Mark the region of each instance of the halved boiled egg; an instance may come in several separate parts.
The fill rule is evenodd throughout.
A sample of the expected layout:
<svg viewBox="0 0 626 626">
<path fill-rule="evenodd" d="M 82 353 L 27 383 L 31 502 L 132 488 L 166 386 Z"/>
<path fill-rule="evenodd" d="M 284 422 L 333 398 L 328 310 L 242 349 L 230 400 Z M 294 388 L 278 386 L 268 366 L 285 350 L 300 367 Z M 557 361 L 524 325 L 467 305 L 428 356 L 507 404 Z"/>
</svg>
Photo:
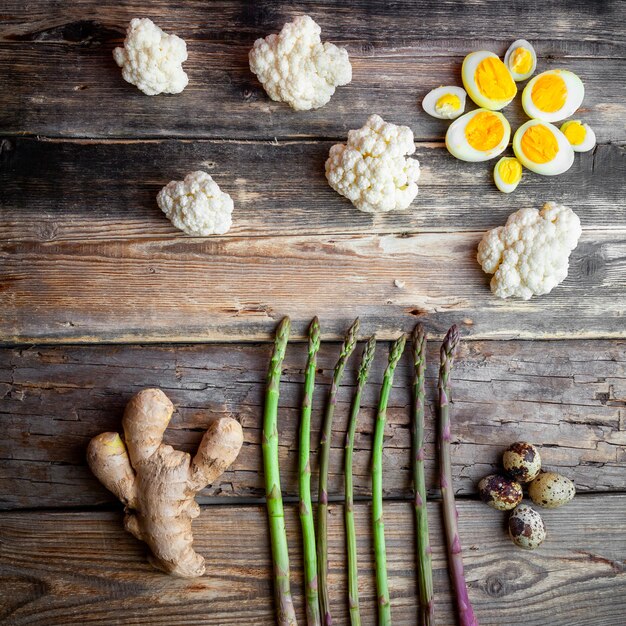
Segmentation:
<svg viewBox="0 0 626 626">
<path fill-rule="evenodd" d="M 584 96 L 584 85 L 578 76 L 568 70 L 549 70 L 538 75 L 531 79 L 524 89 L 522 96 L 522 105 L 524 110 L 529 117 L 543 120 L 547 122 L 557 122 L 570 116 L 581 106 Z"/>
<path fill-rule="evenodd" d="M 561 126 L 560 130 L 567 138 L 575 152 L 585 152 L 591 150 L 596 144 L 596 138 L 595 133 L 592 128 L 585 123 L 584 124 L 577 120 L 571 120 L 566 122 Z"/>
<path fill-rule="evenodd" d="M 423 99 L 422 106 L 425 112 L 434 117 L 440 119 L 455 119 L 464 113 L 466 100 L 466 93 L 464 89 L 454 86 L 442 86 L 430 91 Z"/>
<path fill-rule="evenodd" d="M 567 138 L 555 125 L 539 120 L 530 120 L 518 128 L 514 136 L 512 146 L 516 156 L 523 166 L 536 173 L 549 176 L 561 174 L 569 169 L 574 161 L 574 152 L 570 143 Z"/>
<path fill-rule="evenodd" d="M 536 53 L 532 45 L 526 40 L 521 39 L 515 41 L 509 48 L 506 53 L 504 59 L 505 65 L 509 70 L 515 82 L 519 82 L 527 79 L 535 72 L 537 61 Z"/>
<path fill-rule="evenodd" d="M 510 103 L 517 93 L 517 87 L 510 72 L 507 67 L 499 57 L 490 51 L 476 51 L 466 56 L 462 65 L 462 79 L 465 89 L 473 101 L 480 107 L 495 111 L 500 110 Z"/>
<path fill-rule="evenodd" d="M 448 129 L 445 140 L 448 151 L 458 159 L 470 162 L 484 161 L 496 157 L 506 149 L 510 136 L 510 126 L 507 120 L 501 113 L 482 109 L 477 109 L 466 114 L 454 121 Z"/>
<path fill-rule="evenodd" d="M 518 159 L 514 157 L 502 157 L 496 164 L 493 174 L 495 183 L 498 189 L 504 193 L 511 193 L 516 189 L 522 177 L 522 165 Z"/>
</svg>

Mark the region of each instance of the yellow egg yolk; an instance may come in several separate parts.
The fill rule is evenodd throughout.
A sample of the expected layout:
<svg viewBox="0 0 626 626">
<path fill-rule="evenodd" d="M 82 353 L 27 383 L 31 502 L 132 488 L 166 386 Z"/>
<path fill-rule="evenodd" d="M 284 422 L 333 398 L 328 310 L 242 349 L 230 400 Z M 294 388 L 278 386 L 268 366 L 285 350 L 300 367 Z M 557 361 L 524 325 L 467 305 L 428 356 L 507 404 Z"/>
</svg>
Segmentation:
<svg viewBox="0 0 626 626">
<path fill-rule="evenodd" d="M 500 162 L 498 168 L 498 172 L 500 177 L 505 184 L 512 184 L 519 181 L 522 175 L 522 165 L 517 159 L 513 158 L 505 159 Z"/>
<path fill-rule="evenodd" d="M 512 71 L 520 75 L 527 74 L 532 69 L 533 59 L 531 52 L 527 49 L 519 46 L 511 55 L 509 59 L 509 65 Z"/>
<path fill-rule="evenodd" d="M 524 133 L 521 140 L 521 148 L 527 158 L 531 161 L 538 164 L 548 163 L 553 160 L 559 151 L 558 142 L 553 133 L 544 125 L 538 124 L 528 128 Z"/>
<path fill-rule="evenodd" d="M 445 94 L 437 100 L 435 106 L 435 110 L 439 113 L 447 112 L 452 111 L 457 111 L 461 108 L 461 103 L 460 99 L 457 95 L 453 94 Z"/>
<path fill-rule="evenodd" d="M 504 127 L 500 119 L 493 113 L 486 111 L 481 111 L 472 117 L 467 124 L 465 128 L 465 136 L 470 146 L 476 150 L 481 151 L 487 151 L 493 149 L 501 142 L 504 135 Z"/>
<path fill-rule="evenodd" d="M 560 110 L 565 104 L 567 97 L 567 88 L 564 80 L 558 74 L 545 74 L 537 79 L 532 89 L 531 98 L 536 107 L 540 110 L 547 113 L 552 113 Z"/>
<path fill-rule="evenodd" d="M 570 121 L 565 123 L 561 129 L 572 146 L 573 145 L 580 145 L 584 142 L 586 135 L 586 130 L 580 122 L 576 121 Z"/>
<path fill-rule="evenodd" d="M 513 79 L 509 71 L 501 60 L 495 57 L 485 57 L 478 65 L 475 71 L 474 79 L 478 89 L 483 96 L 495 101 L 511 100 L 517 92 L 517 88 Z"/>
</svg>

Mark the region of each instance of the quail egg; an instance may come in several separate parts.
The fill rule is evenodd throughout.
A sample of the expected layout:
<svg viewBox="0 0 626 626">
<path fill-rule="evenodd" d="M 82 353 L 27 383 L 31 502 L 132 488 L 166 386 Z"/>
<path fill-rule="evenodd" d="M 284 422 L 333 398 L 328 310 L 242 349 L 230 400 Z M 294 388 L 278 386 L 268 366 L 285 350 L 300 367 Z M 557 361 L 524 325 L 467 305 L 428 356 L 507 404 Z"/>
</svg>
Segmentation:
<svg viewBox="0 0 626 626">
<path fill-rule="evenodd" d="M 493 174 L 495 183 L 498 189 L 504 193 L 510 193 L 514 191 L 520 183 L 522 176 L 522 166 L 518 159 L 514 157 L 502 157 L 495 165 Z"/>
<path fill-rule="evenodd" d="M 593 149 L 596 144 L 596 139 L 595 132 L 588 125 L 577 120 L 569 120 L 560 127 L 561 132 L 564 134 L 572 146 L 572 149 L 576 152 L 585 152 Z"/>
<path fill-rule="evenodd" d="M 512 142 L 514 153 L 524 167 L 538 174 L 551 176 L 563 173 L 571 167 L 574 161 L 574 152 L 570 143 L 567 138 L 555 125 L 539 120 L 529 120 L 517 129 Z"/>
<path fill-rule="evenodd" d="M 522 483 L 526 483 L 531 481 L 536 478 L 540 471 L 541 467 L 541 458 L 539 452 L 535 446 L 529 443 L 523 442 L 515 442 L 503 453 L 503 465 L 506 472 L 514 479 Z"/>
<path fill-rule="evenodd" d="M 479 483 L 478 488 L 481 499 L 490 506 L 498 510 L 509 510 L 515 508 L 522 500 L 523 494 L 521 485 L 515 481 L 507 477 L 495 474 L 484 477 Z"/>
<path fill-rule="evenodd" d="M 432 90 L 425 96 L 422 105 L 424 111 L 433 117 L 440 119 L 455 119 L 464 113 L 466 101 L 466 93 L 464 89 L 454 86 L 443 86 Z"/>
<path fill-rule="evenodd" d="M 480 107 L 494 111 L 500 110 L 510 103 L 517 93 L 517 86 L 508 68 L 496 54 L 488 51 L 475 51 L 466 56 L 462 65 L 462 79 L 465 89 L 472 100 Z"/>
<path fill-rule="evenodd" d="M 520 504 L 511 513 L 508 523 L 509 534 L 513 542 L 518 546 L 524 549 L 532 550 L 537 548 L 546 538 L 546 531 L 544 523 L 539 513 L 529 506 L 524 504 Z"/>
<path fill-rule="evenodd" d="M 531 499 L 536 505 L 551 509 L 560 507 L 572 500 L 575 494 L 575 485 L 571 480 L 555 472 L 542 472 L 529 484 L 529 495 Z"/>
<path fill-rule="evenodd" d="M 504 57 L 504 64 L 509 70 L 513 78 L 517 82 L 526 80 L 535 72 L 537 61 L 536 53 L 532 45 L 526 40 L 520 39 L 511 44 Z"/>
<path fill-rule="evenodd" d="M 557 122 L 571 116 L 582 104 L 585 92 L 583 83 L 577 75 L 567 70 L 549 70 L 538 75 L 531 79 L 524 89 L 522 96 L 522 105 L 524 110 L 529 117 L 535 119 L 540 119 L 547 122 Z"/>
</svg>

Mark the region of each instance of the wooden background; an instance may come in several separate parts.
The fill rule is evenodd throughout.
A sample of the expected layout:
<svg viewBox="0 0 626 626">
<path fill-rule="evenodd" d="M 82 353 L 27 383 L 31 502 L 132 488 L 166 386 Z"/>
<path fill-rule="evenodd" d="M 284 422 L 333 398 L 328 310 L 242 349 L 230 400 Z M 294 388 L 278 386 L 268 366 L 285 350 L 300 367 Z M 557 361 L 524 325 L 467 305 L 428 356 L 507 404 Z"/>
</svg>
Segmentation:
<svg viewBox="0 0 626 626">
<path fill-rule="evenodd" d="M 437 2 L 267 2 L 145 0 L 141 2 L 3 0 L 0 4 L 0 348 L 0 618 L 2 624 L 270 624 L 273 612 L 260 453 L 261 408 L 271 332 L 282 315 L 290 314 L 298 340 L 314 313 L 320 316 L 324 336 L 313 421 L 317 432 L 340 336 L 357 314 L 365 336 L 374 332 L 385 341 L 422 320 L 435 340 L 455 321 L 465 337 L 454 382 L 454 471 L 470 595 L 482 624 L 618 625 L 626 611 L 626 330 L 626 212 L 625 207 L 626 121 L 626 3 L 621 1 Z M 595 129 L 599 144 L 562 176 L 547 179 L 527 172 L 517 192 L 505 197 L 491 183 L 492 164 L 467 164 L 452 159 L 442 145 L 446 124 L 425 115 L 418 104 L 428 90 L 441 84 L 459 84 L 462 56 L 481 47 L 501 54 L 520 36 L 531 41 L 538 52 L 538 71 L 560 67 L 577 72 L 587 88 L 580 116 Z M 125 401 L 144 386 L 161 386 L 178 407 L 167 437 L 169 442 L 191 451 L 210 420 L 225 413 L 243 423 L 246 443 L 236 464 L 198 499 L 206 506 L 194 525 L 197 548 L 207 559 L 208 575 L 196 581 L 176 580 L 153 571 L 145 561 L 145 548 L 122 530 L 120 505 L 92 477 L 83 459 L 88 440 L 100 431 L 118 428 Z M 584 233 L 571 259 L 569 277 L 553 293 L 528 302 L 496 300 L 474 256 L 484 230 L 502 224 L 511 212 L 549 200 L 569 204 L 581 218 Z M 322 167 L 329 148 L 374 112 L 413 129 L 422 170 L 419 195 L 409 210 L 375 217 L 361 213 L 327 186 Z M 355 77 L 319 111 L 297 113 L 268 99 L 246 64 L 252 42 L 305 12 L 322 26 L 323 38 L 348 47 Z M 550 537 L 537 552 L 515 550 L 504 532 L 505 516 L 475 501 L 476 481 L 496 467 L 503 448 L 519 438 L 541 445 L 545 465 L 575 479 L 579 494 L 566 508 L 544 513 Z M 401 361 L 391 402 L 384 457 L 386 529 L 394 624 L 416 624 L 416 587 L 409 465 L 409 360 Z M 125 82 L 111 56 L 131 18 L 145 16 L 188 41 L 190 86 L 180 95 L 147 97 Z M 194 169 L 206 169 L 235 200 L 234 227 L 225 237 L 190 238 L 175 230 L 155 205 L 159 188 Z M 305 349 L 297 342 L 287 350 L 281 398 L 281 461 L 296 604 L 303 621 L 300 535 L 295 509 L 298 418 Z M 358 431 L 355 476 L 362 604 L 366 624 L 375 623 L 375 598 L 368 500 L 373 413 L 388 348 L 383 340 L 379 348 Z M 342 491 L 343 440 L 354 377 L 352 366 L 340 394 L 331 452 L 331 580 L 335 622 L 346 624 Z M 454 624 L 436 488 L 433 414 L 427 413 L 428 482 L 439 624 Z M 435 387 L 438 341 L 430 345 L 429 395 Z M 504 111 L 514 128 L 525 119 L 517 101 Z"/>
</svg>

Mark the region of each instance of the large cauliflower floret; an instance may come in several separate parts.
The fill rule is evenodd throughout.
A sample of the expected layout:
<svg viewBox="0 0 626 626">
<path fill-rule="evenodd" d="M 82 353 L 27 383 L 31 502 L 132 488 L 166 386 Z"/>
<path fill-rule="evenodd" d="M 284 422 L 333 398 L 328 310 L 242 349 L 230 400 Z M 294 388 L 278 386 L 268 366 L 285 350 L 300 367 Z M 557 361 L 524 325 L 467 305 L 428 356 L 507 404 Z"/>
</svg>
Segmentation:
<svg viewBox="0 0 626 626">
<path fill-rule="evenodd" d="M 327 179 L 331 187 L 351 201 L 359 210 L 369 213 L 385 212 L 406 209 L 417 195 L 420 170 L 419 161 L 405 157 L 415 152 L 414 138 L 410 127 L 386 123 L 379 115 L 372 115 L 361 129 L 349 131 L 347 144 L 337 144 L 331 147 L 325 166 Z"/>
<path fill-rule="evenodd" d="M 308 110 L 321 107 L 327 103 L 335 91 L 336 87 L 348 84 L 352 78 L 352 70 L 347 51 L 330 43 L 322 44 L 320 38 L 321 28 L 310 16 L 301 16 L 284 25 L 279 34 L 272 34 L 263 39 L 257 39 L 249 55 L 250 68 L 257 77 L 272 100 L 286 102 L 295 110 Z"/>
<path fill-rule="evenodd" d="M 181 93 L 188 83 L 188 77 L 181 65 L 188 58 L 185 40 L 175 35 L 170 35 L 166 33 L 149 19 L 132 19 L 128 28 L 123 48 L 115 48 L 113 54 L 115 61 L 122 69 L 123 78 L 128 82 L 136 86 L 147 95 L 156 95 L 162 93 Z"/>
<path fill-rule="evenodd" d="M 183 181 L 172 181 L 162 188 L 157 197 L 158 205 L 175 227 L 190 235 L 203 236 L 226 233 L 231 227 L 232 221 L 233 201 L 229 194 L 222 192 L 217 184 L 210 175 L 202 171 L 196 171 L 187 175 Z"/>
<path fill-rule="evenodd" d="M 576 247 L 582 231 L 580 221 L 577 215 L 568 207 L 548 201 L 540 211 L 533 209 L 522 209 L 509 216 L 505 226 L 492 229 L 485 234 L 478 247 L 478 261 L 486 273 L 493 274 L 490 285 L 493 293 L 502 298 L 515 296 L 528 300 L 534 295 L 547 294 L 567 277 L 570 252 Z"/>
</svg>

